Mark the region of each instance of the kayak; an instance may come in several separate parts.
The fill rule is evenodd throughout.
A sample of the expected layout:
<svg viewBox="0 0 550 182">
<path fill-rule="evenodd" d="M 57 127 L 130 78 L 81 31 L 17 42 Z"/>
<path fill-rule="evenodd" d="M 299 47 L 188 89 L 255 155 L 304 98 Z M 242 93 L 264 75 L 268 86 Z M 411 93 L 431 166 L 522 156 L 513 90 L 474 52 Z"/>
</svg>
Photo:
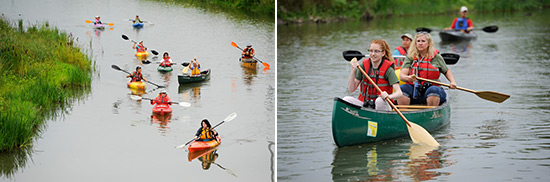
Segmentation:
<svg viewBox="0 0 550 182">
<path fill-rule="evenodd" d="M 156 69 L 160 72 L 170 72 L 174 69 L 170 66 L 165 66 L 167 67 L 161 66 L 160 66 Z"/>
<path fill-rule="evenodd" d="M 472 31 L 469 33 L 465 33 L 460 31 L 448 30 L 443 30 L 439 32 L 439 35 L 442 41 L 467 41 L 472 40 L 477 38 L 477 35 Z"/>
<path fill-rule="evenodd" d="M 191 143 L 190 143 L 188 148 L 189 152 L 193 152 L 195 151 L 209 149 L 215 147 L 216 147 L 220 144 L 221 140 L 221 139 L 218 135 L 217 139 L 219 140 L 201 141 L 194 141 Z"/>
<path fill-rule="evenodd" d="M 257 61 L 255 59 L 251 58 L 242 58 L 240 59 L 241 65 L 242 67 L 252 69 L 256 69 L 257 67 Z"/>
<path fill-rule="evenodd" d="M 206 155 L 210 155 L 211 154 L 217 150 L 217 147 L 214 147 L 212 148 L 200 150 L 196 150 L 188 153 L 188 160 L 191 161 L 198 158 Z"/>
<path fill-rule="evenodd" d="M 95 24 L 94 27 L 96 29 L 105 29 L 105 24 Z"/>
<path fill-rule="evenodd" d="M 134 23 L 132 26 L 135 28 L 139 28 L 143 27 L 144 24 L 142 23 Z"/>
<path fill-rule="evenodd" d="M 208 80 L 210 79 L 210 77 L 211 69 L 209 69 L 205 71 L 202 71 L 200 76 L 192 76 L 188 74 L 179 74 L 178 77 L 178 82 L 179 84 L 183 84 L 197 82 Z"/>
<path fill-rule="evenodd" d="M 332 132 L 333 138 L 337 146 L 341 147 L 367 143 L 372 143 L 392 139 L 405 137 L 409 136 L 408 130 L 406 125 L 402 118 L 394 111 L 379 111 L 354 105 L 345 101 L 340 98 L 335 98 L 332 116 Z M 433 108 L 407 111 L 401 110 L 402 114 L 410 121 L 420 125 L 428 131 L 434 131 L 450 123 L 450 104 L 447 102 L 442 105 Z"/>
<path fill-rule="evenodd" d="M 132 95 L 136 95 L 140 96 L 144 94 L 145 94 L 145 89 L 129 88 L 132 94 Z"/>
<path fill-rule="evenodd" d="M 154 106 L 153 109 L 152 108 L 154 114 L 158 114 L 163 115 L 169 113 L 173 112 L 172 111 L 172 109 L 169 105 L 165 104 L 158 104 Z"/>
<path fill-rule="evenodd" d="M 149 53 L 146 51 L 142 51 L 144 52 L 136 52 L 135 55 L 136 57 L 144 59 L 148 57 Z"/>
<path fill-rule="evenodd" d="M 131 82 L 131 81 L 127 83 L 127 86 L 131 89 L 138 89 L 142 90 L 146 88 L 146 84 L 145 83 L 140 81 L 141 82 Z"/>
</svg>

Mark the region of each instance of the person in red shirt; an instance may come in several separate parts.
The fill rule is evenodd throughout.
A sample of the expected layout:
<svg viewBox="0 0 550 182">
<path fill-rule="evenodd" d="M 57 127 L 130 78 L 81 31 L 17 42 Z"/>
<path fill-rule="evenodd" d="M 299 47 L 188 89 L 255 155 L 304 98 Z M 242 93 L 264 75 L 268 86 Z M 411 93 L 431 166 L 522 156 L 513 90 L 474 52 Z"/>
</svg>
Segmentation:
<svg viewBox="0 0 550 182">
<path fill-rule="evenodd" d="M 255 52 L 253 48 L 252 49 L 252 44 L 248 44 L 246 48 L 243 50 L 242 54 L 242 58 L 248 59 L 252 59 L 255 55 Z"/>
<path fill-rule="evenodd" d="M 172 105 L 171 99 L 168 97 L 166 91 L 162 90 L 164 91 L 160 91 L 159 95 L 153 100 L 150 101 L 151 105 L 157 104 Z"/>
<path fill-rule="evenodd" d="M 474 26 L 472 20 L 466 17 L 468 11 L 467 7 L 463 6 L 462 6 L 460 10 L 461 17 L 455 18 L 453 22 L 450 27 L 444 29 L 447 30 L 452 30 L 461 31 L 467 33 L 468 33 L 473 30 Z"/>
</svg>

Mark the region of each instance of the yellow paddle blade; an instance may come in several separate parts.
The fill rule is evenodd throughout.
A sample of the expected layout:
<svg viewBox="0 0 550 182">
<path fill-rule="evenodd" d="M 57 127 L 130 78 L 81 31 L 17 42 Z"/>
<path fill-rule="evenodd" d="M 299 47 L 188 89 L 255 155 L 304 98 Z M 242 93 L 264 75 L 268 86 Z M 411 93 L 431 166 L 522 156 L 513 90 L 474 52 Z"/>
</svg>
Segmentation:
<svg viewBox="0 0 550 182">
<path fill-rule="evenodd" d="M 186 74 L 189 68 L 189 66 L 190 64 L 182 70 L 182 73 Z"/>
<path fill-rule="evenodd" d="M 113 23 L 107 23 L 107 25 L 112 26 L 115 24 Z"/>
<path fill-rule="evenodd" d="M 91 23 L 93 22 L 89 20 L 85 20 L 86 23 Z"/>
<path fill-rule="evenodd" d="M 413 142 L 413 143 L 424 144 L 431 146 L 440 146 L 440 144 L 422 127 L 417 124 L 414 123 L 409 121 L 410 127 L 408 124 L 407 126 L 410 136 Z"/>
<path fill-rule="evenodd" d="M 510 96 L 510 95 L 502 93 L 491 91 L 476 91 L 475 94 L 479 97 L 484 99 L 487 100 L 499 103 L 501 103 L 508 99 Z"/>
</svg>

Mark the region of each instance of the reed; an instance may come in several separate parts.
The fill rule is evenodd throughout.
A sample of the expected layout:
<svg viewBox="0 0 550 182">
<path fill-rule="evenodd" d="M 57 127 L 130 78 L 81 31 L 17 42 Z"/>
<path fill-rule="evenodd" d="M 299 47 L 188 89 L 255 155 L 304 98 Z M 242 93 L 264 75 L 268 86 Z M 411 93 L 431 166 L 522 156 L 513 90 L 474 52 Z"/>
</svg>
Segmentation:
<svg viewBox="0 0 550 182">
<path fill-rule="evenodd" d="M 74 41 L 71 36 L 54 28 L 50 28 L 48 24 L 40 25 L 32 25 L 24 30 L 21 19 L 18 23 L 17 28 L 12 28 L 10 22 L 4 19 L 0 19 L 0 74 L 0 112 L 0 147 L 0 151 L 10 151 L 30 145 L 34 136 L 39 132 L 44 120 L 56 114 L 58 108 L 68 107 L 70 101 L 86 93 L 90 86 L 91 80 L 91 60 L 81 52 L 79 47 L 74 47 Z"/>
</svg>

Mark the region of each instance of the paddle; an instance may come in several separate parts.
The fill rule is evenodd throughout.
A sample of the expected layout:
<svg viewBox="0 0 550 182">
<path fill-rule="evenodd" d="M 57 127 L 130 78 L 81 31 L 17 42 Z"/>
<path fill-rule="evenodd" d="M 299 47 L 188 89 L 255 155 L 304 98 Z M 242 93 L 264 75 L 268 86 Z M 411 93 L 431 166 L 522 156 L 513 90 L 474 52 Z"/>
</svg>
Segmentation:
<svg viewBox="0 0 550 182">
<path fill-rule="evenodd" d="M 102 23 L 104 24 L 108 24 L 106 25 L 112 26 L 115 24 L 113 23 Z M 91 23 L 93 22 L 89 20 L 85 20 L 86 23 Z"/>
<path fill-rule="evenodd" d="M 431 146 L 439 146 L 439 143 L 422 127 L 421 126 L 407 120 L 406 118 L 399 110 L 391 101 L 387 96 L 385 100 L 399 115 L 405 122 L 411 138 L 414 144 L 415 143 L 424 143 Z M 360 66 L 357 66 L 357 69 L 361 71 L 362 73 L 368 80 L 377 90 L 377 91 L 381 93 L 382 91 L 376 84 Z M 351 64 L 353 65 L 353 63 L 357 62 L 357 58 L 353 58 L 350 63 Z"/>
<path fill-rule="evenodd" d="M 189 63 L 188 62 L 186 66 L 186 63 L 182 63 L 183 67 L 184 65 L 185 67 L 182 71 L 182 73 L 186 74 L 189 69 L 191 64 Z M 196 59 L 196 57 L 193 58 Z"/>
<path fill-rule="evenodd" d="M 133 74 L 127 71 L 122 69 L 116 65 L 112 65 L 111 67 L 116 70 L 122 71 L 130 75 Z M 151 84 L 160 88 L 164 88 L 166 86 L 158 85 L 147 80 L 146 82 Z"/>
<path fill-rule="evenodd" d="M 369 55 L 364 55 L 360 52 L 356 50 L 346 50 L 348 51 L 343 51 L 343 56 L 345 60 L 350 61 L 354 58 L 360 59 Z M 452 65 L 457 63 L 460 57 L 460 55 L 453 53 L 441 53 L 441 55 L 445 61 L 447 65 Z M 406 56 L 397 55 L 392 56 L 395 58 L 403 58 Z"/>
<path fill-rule="evenodd" d="M 150 21 L 145 20 L 141 20 L 142 23 L 148 23 L 152 25 L 154 25 L 154 23 Z M 135 23 L 134 20 L 135 19 L 127 19 L 130 21 L 134 23 Z"/>
<path fill-rule="evenodd" d="M 254 59 L 262 63 L 263 66 L 268 68 L 271 66 L 268 64 L 263 62 L 257 58 L 255 57 L 253 57 Z M 242 51 L 244 50 L 238 46 L 235 42 L 231 42 L 231 44 L 232 46 L 237 48 L 241 50 Z"/>
<path fill-rule="evenodd" d="M 210 162 L 216 165 L 230 174 L 236 177 L 237 177 L 236 173 L 235 173 L 232 171 L 226 168 L 225 168 L 218 164 L 214 162 Z"/>
<path fill-rule="evenodd" d="M 510 95 L 502 93 L 491 91 L 477 91 L 465 88 L 459 87 L 457 87 L 457 89 L 473 93 L 477 95 L 479 97 L 483 99 L 499 103 L 501 103 L 508 99 L 510 96 Z M 451 87 L 450 84 L 448 84 L 423 78 L 415 77 L 417 76 L 411 75 L 416 79 L 441 85 L 448 86 L 446 87 Z"/>
<path fill-rule="evenodd" d="M 132 42 L 136 43 L 137 42 L 131 39 L 129 39 L 129 37 L 123 34 L 122 33 L 122 37 L 123 39 L 128 41 L 129 40 Z M 160 54 L 156 51 L 151 49 L 150 51 L 155 55 L 156 55 Z"/>
<path fill-rule="evenodd" d="M 130 97 L 135 100 L 140 100 L 142 99 L 147 100 L 151 100 L 155 101 L 155 99 L 140 97 L 142 96 L 133 95 L 131 96 Z M 177 102 L 171 101 L 173 102 L 169 102 L 171 103 L 179 105 L 185 107 L 190 107 L 191 105 L 190 103 L 184 102 Z"/>
<path fill-rule="evenodd" d="M 499 28 L 498 27 L 498 26 L 493 25 L 491 26 L 487 26 L 483 28 L 479 29 L 481 28 L 475 28 L 472 30 L 481 30 L 488 33 L 492 33 L 497 32 Z M 429 28 L 424 27 L 420 27 L 416 29 L 416 32 L 426 32 L 430 33 L 432 31 L 441 31 L 443 30 L 439 30 L 437 29 L 433 30 Z"/>
<path fill-rule="evenodd" d="M 235 113 L 231 113 L 231 114 L 227 116 L 224 120 L 216 125 L 209 130 L 211 130 L 222 124 L 226 122 L 228 122 L 232 120 L 237 117 L 237 114 Z M 194 137 L 193 139 L 189 141 L 183 145 L 178 146 L 175 148 L 183 148 L 192 142 L 195 141 Z M 202 134 L 198 136 L 199 139 L 201 135 L 202 137 Z"/>
</svg>

